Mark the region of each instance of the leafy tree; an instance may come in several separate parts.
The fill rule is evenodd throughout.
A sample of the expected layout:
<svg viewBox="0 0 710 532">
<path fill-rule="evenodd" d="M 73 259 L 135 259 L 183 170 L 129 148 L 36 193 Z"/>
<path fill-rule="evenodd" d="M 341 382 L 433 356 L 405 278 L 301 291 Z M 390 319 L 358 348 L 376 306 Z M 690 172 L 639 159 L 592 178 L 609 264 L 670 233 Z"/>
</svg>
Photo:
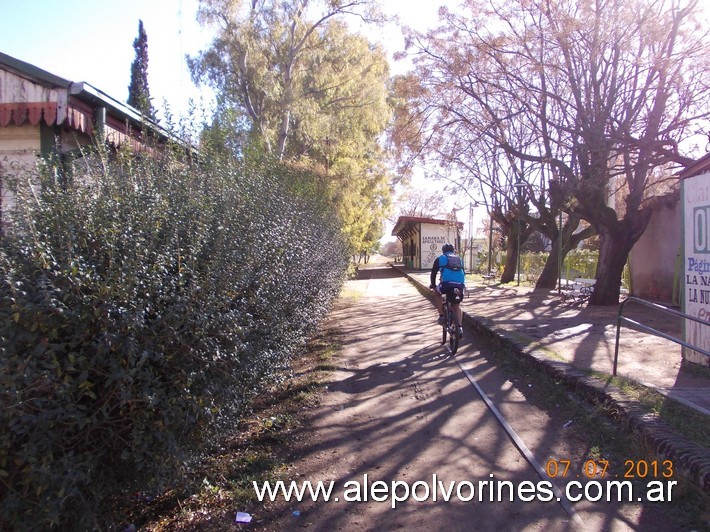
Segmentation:
<svg viewBox="0 0 710 532">
<path fill-rule="evenodd" d="M 333 31 L 342 36 L 344 29 L 332 30 L 335 19 L 370 7 L 370 0 L 316 2 L 303 0 L 293 2 L 255 1 L 245 5 L 241 0 L 203 0 L 198 15 L 200 22 L 217 28 L 217 35 L 210 47 L 189 61 L 195 81 L 210 83 L 221 97 L 224 105 L 239 111 L 239 125 L 248 128 L 250 135 L 263 143 L 267 150 L 280 159 L 299 152 L 297 147 L 288 153 L 294 125 L 298 125 L 320 106 L 316 103 L 336 94 L 342 99 L 331 101 L 354 108 L 373 93 L 366 89 L 362 99 L 352 91 L 342 94 L 358 80 L 354 76 L 368 72 L 349 67 L 348 47 L 342 48 L 347 60 L 333 65 L 338 49 L 333 47 Z M 322 76 L 327 72 L 340 74 L 332 84 Z M 329 131 L 319 131 L 318 142 L 325 143 Z M 340 85 L 344 81 L 350 81 L 347 86 Z M 366 11 L 362 17 L 371 16 Z"/>
<path fill-rule="evenodd" d="M 198 16 L 202 22 L 216 27 L 217 35 L 210 47 L 189 61 L 194 80 L 214 86 L 219 100 L 219 112 L 212 127 L 220 127 L 238 150 L 254 148 L 265 151 L 280 160 L 306 165 L 320 171 L 324 188 L 330 191 L 334 206 L 344 223 L 344 230 L 354 255 L 374 245 L 376 232 L 380 231 L 389 201 L 389 175 L 384 165 L 385 153 L 378 141 L 388 125 L 391 112 L 388 100 L 389 69 L 384 51 L 348 29 L 340 19 L 356 12 L 369 21 L 375 16 L 370 0 L 316 2 L 307 0 L 286 3 L 271 1 L 245 3 L 234 0 L 204 0 Z"/>
<path fill-rule="evenodd" d="M 144 28 L 142 20 L 139 20 L 138 35 L 134 41 L 133 46 L 135 50 L 135 57 L 131 65 L 131 79 L 128 88 L 129 93 L 127 103 L 137 109 L 144 115 L 152 120 L 155 120 L 155 111 L 152 105 L 148 83 L 148 45 L 147 34 Z"/>
<path fill-rule="evenodd" d="M 399 240 L 386 242 L 382 247 L 381 252 L 382 255 L 390 257 L 401 257 L 402 253 L 403 253 L 401 240 L 397 239 Z"/>
<path fill-rule="evenodd" d="M 446 178 L 450 189 L 464 190 L 471 198 L 473 189 L 486 206 L 490 216 L 497 224 L 506 248 L 506 262 L 501 279 L 503 283 L 513 281 L 516 272 L 518 232 L 522 245 L 535 230 L 543 233 L 553 242 L 557 241 L 558 231 L 556 211 L 549 209 L 545 174 L 534 174 L 532 165 L 519 165 L 497 145 L 498 140 L 481 133 L 482 124 L 473 109 L 462 103 L 461 93 L 463 89 L 450 71 L 451 66 L 446 59 L 448 53 L 457 53 L 455 44 L 448 37 L 430 41 L 426 48 L 433 57 L 420 56 L 414 73 L 396 79 L 394 84 L 398 103 L 395 112 L 395 126 L 391 131 L 390 140 L 401 161 L 401 170 L 406 172 L 415 157 L 437 159 L 443 168 L 441 175 L 460 176 L 456 178 Z M 538 286 L 554 286 L 558 274 L 556 249 L 554 245 L 545 272 L 538 280 Z M 565 249 L 573 248 L 578 237 L 574 232 L 580 221 L 567 217 L 563 235 L 576 235 L 568 240 Z M 523 137 L 523 130 L 508 128 L 505 134 L 529 145 L 532 139 Z M 515 185 L 520 182 L 524 183 L 525 200 L 519 200 L 519 192 Z M 476 68 L 477 58 L 468 58 L 473 63 L 465 66 L 471 69 Z M 536 207 L 536 216 L 532 216 L 529 203 Z"/>
<path fill-rule="evenodd" d="M 383 234 L 383 222 L 389 210 L 389 181 L 384 171 L 374 171 L 365 175 L 357 176 L 358 170 L 354 164 L 347 168 L 341 165 L 338 178 L 334 178 L 328 185 L 335 210 L 342 221 L 344 236 L 356 263 L 359 257 L 364 258 L 376 250 L 379 245 L 379 241 Z M 356 178 L 347 178 L 353 174 Z"/>
</svg>

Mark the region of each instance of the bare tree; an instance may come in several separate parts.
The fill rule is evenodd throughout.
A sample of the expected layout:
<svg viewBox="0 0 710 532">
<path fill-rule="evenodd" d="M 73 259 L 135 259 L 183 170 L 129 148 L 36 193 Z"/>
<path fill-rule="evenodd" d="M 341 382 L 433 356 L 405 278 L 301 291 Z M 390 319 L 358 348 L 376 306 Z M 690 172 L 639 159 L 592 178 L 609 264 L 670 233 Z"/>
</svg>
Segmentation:
<svg viewBox="0 0 710 532">
<path fill-rule="evenodd" d="M 442 210 L 444 203 L 444 196 L 442 193 L 434 192 L 408 187 L 403 190 L 397 198 L 397 217 L 401 216 L 418 217 L 433 217 Z"/>
<path fill-rule="evenodd" d="M 480 157 L 500 159 L 499 150 L 509 157 L 510 164 L 524 180 L 527 197 L 555 242 L 560 235 L 554 222 L 557 209 L 564 209 L 568 225 L 586 220 L 599 237 L 600 249 L 595 288 L 589 304 L 603 305 L 618 303 L 622 271 L 631 248 L 644 231 L 654 209 L 675 199 L 676 184 L 672 170 L 690 161 L 678 148 L 696 131 L 691 127 L 710 116 L 710 88 L 706 79 L 710 47 L 704 28 L 695 24 L 698 0 L 580 0 L 484 1 L 468 0 L 467 9 L 456 14 L 441 10 L 445 22 L 436 32 L 411 36 L 410 43 L 418 51 L 418 72 L 422 85 L 410 117 L 409 132 L 419 127 L 421 151 L 438 152 L 454 164 L 469 166 Z M 510 199 L 509 181 L 494 183 L 490 189 Z M 563 251 L 570 248 L 570 241 L 552 247 Z M 523 202 L 517 204 L 519 217 L 525 217 Z M 561 235 L 572 235 L 569 225 Z M 533 167 L 521 173 L 524 164 Z"/>
</svg>

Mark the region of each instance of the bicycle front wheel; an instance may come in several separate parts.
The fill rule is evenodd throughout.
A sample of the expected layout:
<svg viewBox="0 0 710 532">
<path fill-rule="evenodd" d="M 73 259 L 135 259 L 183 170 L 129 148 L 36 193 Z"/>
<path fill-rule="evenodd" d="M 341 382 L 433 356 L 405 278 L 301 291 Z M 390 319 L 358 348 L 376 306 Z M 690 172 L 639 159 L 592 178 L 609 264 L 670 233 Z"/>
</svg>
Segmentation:
<svg viewBox="0 0 710 532">
<path fill-rule="evenodd" d="M 449 311 L 449 322 L 451 329 L 449 332 L 449 348 L 452 355 L 456 353 L 459 345 L 459 341 L 458 326 L 456 326 L 456 322 L 455 317 L 453 311 Z"/>
<path fill-rule="evenodd" d="M 456 353 L 458 349 L 459 343 L 459 337 L 458 333 L 449 333 L 449 348 L 452 355 Z"/>
</svg>

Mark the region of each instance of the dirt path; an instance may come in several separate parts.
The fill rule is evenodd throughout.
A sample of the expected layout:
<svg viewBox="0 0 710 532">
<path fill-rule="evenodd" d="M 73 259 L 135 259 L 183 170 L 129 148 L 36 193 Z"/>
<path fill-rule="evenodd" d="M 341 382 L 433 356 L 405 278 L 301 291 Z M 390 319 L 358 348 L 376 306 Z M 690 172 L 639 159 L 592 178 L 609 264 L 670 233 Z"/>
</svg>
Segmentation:
<svg viewBox="0 0 710 532">
<path fill-rule="evenodd" d="M 465 337 L 456 359 L 449 357 L 441 344 L 433 308 L 405 278 L 386 267 L 362 271 L 360 280 L 350 282 L 331 318 L 337 321 L 343 349 L 319 406 L 308 413 L 296 438 L 302 442 L 289 473 L 291 481 L 332 482 L 331 501 L 286 502 L 282 497 L 271 503 L 265 503 L 263 517 L 251 527 L 265 531 L 303 528 L 313 530 L 385 530 L 400 529 L 477 530 L 672 530 L 672 524 L 663 522 L 662 505 L 643 507 L 639 504 L 592 503 L 580 502 L 573 506 L 584 524 L 578 527 L 550 492 L 538 492 L 542 498 L 553 498 L 549 503 L 536 500 L 534 490 L 521 493 L 534 501 L 522 502 L 518 490 L 524 481 L 536 486 L 541 480 L 462 372 L 463 366 L 475 379 L 544 468 L 549 460 L 572 462 L 567 481 L 581 476 L 580 467 L 589 451 L 564 429 L 565 421 L 530 405 L 525 395 L 532 392 L 523 378 L 512 383 Z M 516 502 L 497 502 L 494 481 L 509 481 L 502 491 L 514 490 Z M 401 497 L 417 483 L 416 497 L 392 503 L 392 483 L 399 482 L 396 492 Z M 443 501 L 452 485 L 453 489 L 449 502 Z M 376 480 L 382 490 L 371 491 Z M 434 502 L 433 486 L 437 485 L 437 498 Z"/>
</svg>

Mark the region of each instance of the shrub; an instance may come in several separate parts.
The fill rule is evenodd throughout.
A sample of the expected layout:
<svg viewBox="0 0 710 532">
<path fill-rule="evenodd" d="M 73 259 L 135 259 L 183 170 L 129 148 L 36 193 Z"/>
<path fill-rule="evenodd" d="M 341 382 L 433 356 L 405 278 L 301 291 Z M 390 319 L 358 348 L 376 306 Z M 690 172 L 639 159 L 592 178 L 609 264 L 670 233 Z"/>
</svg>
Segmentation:
<svg viewBox="0 0 710 532">
<path fill-rule="evenodd" d="M 562 280 L 573 281 L 576 277 L 589 278 L 594 278 L 598 259 L 598 251 L 586 249 L 576 249 L 569 252 L 566 256 L 562 265 Z M 541 274 L 549 253 L 521 253 L 521 273 L 524 277 L 526 281 L 535 282 Z M 630 271 L 628 262 L 623 270 L 622 279 L 622 283 L 626 288 L 630 287 Z M 505 263 L 505 253 L 502 253 L 501 263 Z"/>
<path fill-rule="evenodd" d="M 175 149 L 138 157 L 122 152 L 113 157 L 100 150 L 77 161 L 72 180 L 59 180 L 49 165 L 38 182 L 19 187 L 16 229 L 6 237 L 0 256 L 0 424 L 0 528 L 32 529 L 54 527 L 84 529 L 105 525 L 99 517 L 104 503 L 119 492 L 170 482 L 209 444 L 214 435 L 233 426 L 251 399 L 267 383 L 281 376 L 295 350 L 301 347 L 339 290 L 348 264 L 338 225 L 312 174 L 277 164 L 204 157 L 202 165 L 181 161 Z"/>
</svg>

